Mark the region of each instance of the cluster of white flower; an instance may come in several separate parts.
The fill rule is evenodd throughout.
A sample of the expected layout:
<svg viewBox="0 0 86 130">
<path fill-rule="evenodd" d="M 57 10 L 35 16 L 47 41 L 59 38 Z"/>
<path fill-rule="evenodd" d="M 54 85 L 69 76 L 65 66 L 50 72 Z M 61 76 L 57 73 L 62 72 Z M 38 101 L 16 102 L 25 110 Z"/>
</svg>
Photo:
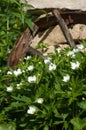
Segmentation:
<svg viewBox="0 0 86 130">
<path fill-rule="evenodd" d="M 7 87 L 7 92 L 12 92 L 13 91 L 13 87 L 12 86 L 8 86 L 10 87 Z"/>
<path fill-rule="evenodd" d="M 73 51 L 75 53 L 79 52 L 79 49 L 78 48 L 74 48 Z"/>
<path fill-rule="evenodd" d="M 85 47 L 81 44 L 79 45 L 77 45 L 77 47 L 79 50 L 83 50 L 84 48 Z"/>
<path fill-rule="evenodd" d="M 16 69 L 18 70 L 14 70 L 13 72 L 15 76 L 21 75 L 22 73 L 21 69 Z"/>
<path fill-rule="evenodd" d="M 67 56 L 71 56 L 73 59 L 75 56 L 75 55 L 74 51 L 69 51 L 67 54 Z"/>
<path fill-rule="evenodd" d="M 34 114 L 35 113 L 37 109 L 36 106 L 30 106 L 28 110 L 27 111 L 28 114 Z M 44 100 L 42 99 L 44 98 L 38 98 L 35 102 L 39 103 L 37 104 L 42 104 Z"/>
<path fill-rule="evenodd" d="M 78 68 L 79 68 L 80 64 L 77 60 L 75 64 L 75 62 L 71 62 L 71 68 L 74 70 Z M 68 74 L 64 76 L 63 75 L 63 80 L 64 82 L 68 82 L 70 79 L 70 75 Z"/>
<path fill-rule="evenodd" d="M 44 61 L 45 64 L 49 64 L 49 70 L 51 71 L 56 69 L 56 64 L 55 64 L 51 62 L 51 58 L 49 57 L 47 57 Z"/>
<path fill-rule="evenodd" d="M 64 76 L 63 79 L 64 82 L 68 82 L 70 79 L 70 75 L 68 74 Z"/>
<path fill-rule="evenodd" d="M 37 81 L 35 80 L 37 79 L 35 75 L 34 76 L 30 76 L 28 77 L 28 81 L 29 83 L 33 83 Z"/>
<path fill-rule="evenodd" d="M 79 44 L 76 49 L 75 47 L 71 52 L 70 50 L 67 54 L 67 56 L 71 56 L 73 59 L 75 56 L 75 54 L 85 48 L 84 47 L 81 43 L 80 46 Z"/>
<path fill-rule="evenodd" d="M 70 62 L 71 64 L 71 68 L 74 70 L 79 68 L 80 64 L 77 60 L 76 62 Z"/>
</svg>

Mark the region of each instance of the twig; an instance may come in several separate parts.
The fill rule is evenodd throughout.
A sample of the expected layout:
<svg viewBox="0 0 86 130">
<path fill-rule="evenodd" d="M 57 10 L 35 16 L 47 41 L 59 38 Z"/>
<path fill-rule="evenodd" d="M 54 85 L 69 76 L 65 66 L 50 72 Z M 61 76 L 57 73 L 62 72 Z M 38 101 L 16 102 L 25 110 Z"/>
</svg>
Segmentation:
<svg viewBox="0 0 86 130">
<path fill-rule="evenodd" d="M 52 12 L 53 14 L 56 18 L 59 24 L 64 35 L 67 41 L 70 45 L 72 47 L 76 48 L 76 46 L 72 37 L 70 33 L 66 24 L 62 18 L 58 10 L 56 9 L 55 8 Z"/>
</svg>

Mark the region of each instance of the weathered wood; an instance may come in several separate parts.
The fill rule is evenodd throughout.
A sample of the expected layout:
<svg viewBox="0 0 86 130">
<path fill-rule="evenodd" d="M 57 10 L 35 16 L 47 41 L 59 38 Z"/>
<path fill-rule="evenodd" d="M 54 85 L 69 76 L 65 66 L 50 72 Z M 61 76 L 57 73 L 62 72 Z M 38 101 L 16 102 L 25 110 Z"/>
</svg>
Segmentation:
<svg viewBox="0 0 86 130">
<path fill-rule="evenodd" d="M 27 55 L 31 55 L 32 56 L 36 55 L 39 56 L 43 56 L 43 54 L 39 51 L 36 49 L 32 47 L 29 47 L 29 51 L 28 49 Z"/>
<path fill-rule="evenodd" d="M 72 23 L 72 25 L 77 24 L 86 24 L 86 20 L 85 22 L 86 16 L 86 12 L 81 12 L 83 11 L 79 12 L 81 11 L 71 11 L 67 10 L 66 12 L 60 12 L 62 17 L 67 25 L 70 26 Z M 46 15 L 38 20 L 39 21 L 35 21 L 35 24 L 39 27 L 39 31 L 42 31 L 49 28 L 49 27 L 54 26 L 58 24 L 57 21 L 57 19 L 55 18 L 56 17 L 51 14 L 49 14 L 47 18 Z M 69 21 L 69 17 L 71 17 L 72 21 L 72 22 Z M 35 15 L 35 12 L 32 14 Z"/>
<path fill-rule="evenodd" d="M 7 66 L 9 66 L 13 68 L 14 68 L 14 66 L 18 64 L 21 60 L 23 60 L 27 53 L 27 51 L 28 53 L 30 49 L 30 45 L 32 41 L 32 39 L 35 35 L 38 30 L 37 26 L 35 26 L 35 29 L 32 35 L 31 32 L 29 29 L 30 28 L 27 28 L 17 41 L 12 51 L 9 56 L 7 63 Z M 31 49 L 32 51 L 32 48 Z"/>
<path fill-rule="evenodd" d="M 86 11 L 78 10 L 74 10 L 64 9 L 52 8 L 38 9 L 34 9 L 36 8 L 29 10 L 26 11 L 29 13 L 36 16 L 39 16 L 43 14 L 51 14 L 49 13 L 53 11 L 51 10 L 58 9 L 59 10 L 61 15 L 72 14 L 86 14 Z M 52 17 L 52 14 L 51 15 Z"/>
<path fill-rule="evenodd" d="M 75 48 L 76 46 L 72 37 L 69 31 L 67 26 L 61 16 L 58 10 L 54 9 L 53 12 L 54 16 L 56 17 L 59 24 L 65 37 L 67 41 L 70 45 L 71 46 Z"/>
<path fill-rule="evenodd" d="M 27 28 L 21 36 L 17 41 L 12 51 L 9 56 L 8 60 L 7 65 L 13 68 L 16 64 L 18 64 L 20 59 L 23 59 L 28 49 L 30 44 L 31 44 L 31 40 L 32 38 L 30 30 Z"/>
</svg>

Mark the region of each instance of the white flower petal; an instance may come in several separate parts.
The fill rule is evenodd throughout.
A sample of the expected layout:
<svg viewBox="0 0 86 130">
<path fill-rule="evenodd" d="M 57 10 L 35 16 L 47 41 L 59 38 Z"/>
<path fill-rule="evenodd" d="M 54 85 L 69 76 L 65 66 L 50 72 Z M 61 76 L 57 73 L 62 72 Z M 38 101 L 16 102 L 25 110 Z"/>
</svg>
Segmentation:
<svg viewBox="0 0 86 130">
<path fill-rule="evenodd" d="M 14 72 L 13 72 L 15 76 L 17 76 L 21 74 L 22 74 L 22 73 L 21 69 L 16 69 L 18 70 L 14 70 Z"/>
<path fill-rule="evenodd" d="M 46 57 L 48 58 L 44 59 L 44 63 L 47 64 L 51 62 L 51 58 L 50 57 Z"/>
<path fill-rule="evenodd" d="M 84 49 L 84 46 L 81 44 L 76 47 L 80 50 Z"/>
<path fill-rule="evenodd" d="M 79 49 L 78 48 L 74 48 L 73 51 L 75 53 L 79 52 Z"/>
<path fill-rule="evenodd" d="M 17 86 L 21 86 L 22 84 L 22 83 L 21 81 L 18 85 L 17 83 Z"/>
<path fill-rule="evenodd" d="M 31 57 L 32 56 L 28 56 L 23 59 L 28 60 L 31 58 Z"/>
<path fill-rule="evenodd" d="M 59 47 L 55 49 L 57 50 L 56 51 L 59 53 L 60 53 L 62 49 Z"/>
<path fill-rule="evenodd" d="M 70 79 L 70 75 L 67 74 L 67 75 L 63 77 L 63 81 L 66 82 L 68 82 Z"/>
<path fill-rule="evenodd" d="M 10 87 L 7 87 L 7 92 L 12 92 L 13 91 L 13 87 L 12 86 L 8 86 Z"/>
<path fill-rule="evenodd" d="M 78 68 L 79 68 L 80 64 L 78 61 L 76 62 L 71 62 L 71 68 L 74 70 Z"/>
<path fill-rule="evenodd" d="M 67 54 L 67 56 L 70 56 L 74 54 L 74 52 L 73 51 L 69 51 Z"/>
<path fill-rule="evenodd" d="M 36 107 L 34 106 L 30 106 L 28 110 L 27 111 L 28 114 L 34 114 L 36 111 Z"/>
<path fill-rule="evenodd" d="M 34 68 L 33 64 L 32 66 L 31 64 L 27 69 L 30 71 L 32 71 Z"/>
<path fill-rule="evenodd" d="M 42 99 L 44 98 L 38 98 L 36 101 L 37 103 L 42 104 L 44 100 Z"/>
<path fill-rule="evenodd" d="M 34 75 L 35 76 L 30 76 L 28 77 L 28 81 L 29 83 L 33 83 L 36 82 L 36 76 Z"/>
<path fill-rule="evenodd" d="M 13 73 L 10 71 L 8 71 L 7 74 L 10 75 Z"/>
<path fill-rule="evenodd" d="M 85 97 L 82 97 L 83 102 L 85 99 Z"/>
<path fill-rule="evenodd" d="M 50 71 L 55 70 L 56 70 L 56 64 L 50 63 L 49 65 L 49 69 Z"/>
</svg>

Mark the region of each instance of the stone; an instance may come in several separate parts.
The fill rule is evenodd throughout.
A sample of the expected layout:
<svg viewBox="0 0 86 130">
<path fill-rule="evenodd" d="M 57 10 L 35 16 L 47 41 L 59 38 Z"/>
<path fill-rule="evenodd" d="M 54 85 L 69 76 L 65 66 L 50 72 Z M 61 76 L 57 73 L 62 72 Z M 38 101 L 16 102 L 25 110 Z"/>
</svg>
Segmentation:
<svg viewBox="0 0 86 130">
<path fill-rule="evenodd" d="M 32 41 L 32 45 L 30 46 L 34 47 L 39 43 L 40 44 L 42 42 L 48 45 L 49 46 L 58 45 L 62 44 L 67 43 L 67 42 L 61 30 L 59 25 L 55 25 L 57 26 L 51 27 L 43 32 L 38 32 L 38 34 L 34 37 Z M 69 28 L 69 30 L 74 40 L 86 40 L 86 25 L 82 24 L 76 24 L 72 27 L 74 28 Z"/>
<path fill-rule="evenodd" d="M 25 2 L 32 5 L 37 9 L 54 8 L 65 9 L 75 10 L 79 10 L 86 11 L 86 0 L 21 0 L 21 2 L 25 3 Z M 27 9 L 29 9 L 28 7 Z"/>
</svg>

